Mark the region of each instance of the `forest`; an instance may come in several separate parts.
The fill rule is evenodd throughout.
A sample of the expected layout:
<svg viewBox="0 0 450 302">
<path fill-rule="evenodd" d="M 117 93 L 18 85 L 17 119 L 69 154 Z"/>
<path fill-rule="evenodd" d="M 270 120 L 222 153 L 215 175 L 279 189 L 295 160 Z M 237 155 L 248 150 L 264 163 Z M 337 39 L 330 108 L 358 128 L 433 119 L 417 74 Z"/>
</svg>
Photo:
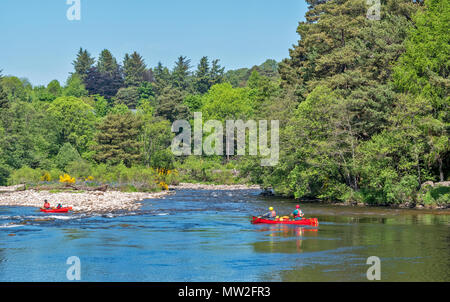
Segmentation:
<svg viewBox="0 0 450 302">
<path fill-rule="evenodd" d="M 0 73 L 0 185 L 26 184 L 31 186 L 61 181 L 68 175 L 76 182 L 111 184 L 130 191 L 167 189 L 167 185 L 183 182 L 198 182 L 224 184 L 241 183 L 256 184 L 273 189 L 277 195 L 294 198 L 377 205 L 413 204 L 450 205 L 449 77 L 450 47 L 450 0 L 381 0 L 381 20 L 368 20 L 366 0 L 306 0 L 309 6 L 305 21 L 299 22 L 297 30 L 299 40 L 289 51 L 289 57 L 279 62 L 270 59 L 258 66 L 226 71 L 218 59 L 205 56 L 195 63 L 185 56 L 180 56 L 171 68 L 163 65 L 149 67 L 141 54 L 133 51 L 118 60 L 107 48 L 95 57 L 84 47 L 74 51 L 73 69 L 64 84 L 54 80 L 46 86 L 34 86 L 26 79 Z M 262 167 L 258 156 L 174 156 L 170 148 L 173 137 L 171 126 L 175 120 L 192 120 L 194 112 L 201 112 L 204 120 L 278 120 L 280 125 L 280 150 L 278 166 Z"/>
</svg>

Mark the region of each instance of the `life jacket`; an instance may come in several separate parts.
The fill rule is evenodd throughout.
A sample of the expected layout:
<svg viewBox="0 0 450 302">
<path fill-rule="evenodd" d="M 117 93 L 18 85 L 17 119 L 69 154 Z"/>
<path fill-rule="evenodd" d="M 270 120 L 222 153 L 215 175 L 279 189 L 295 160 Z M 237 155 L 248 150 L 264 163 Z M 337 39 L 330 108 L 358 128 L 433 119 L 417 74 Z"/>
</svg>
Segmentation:
<svg viewBox="0 0 450 302">
<path fill-rule="evenodd" d="M 44 208 L 48 209 L 49 207 L 50 209 L 50 205 L 47 201 L 45 204 L 44 202 Z"/>
<path fill-rule="evenodd" d="M 294 218 L 300 218 L 302 213 L 303 212 L 299 209 L 297 209 L 292 213 L 294 214 Z"/>
<path fill-rule="evenodd" d="M 274 210 L 269 213 L 271 213 L 271 217 L 276 217 L 276 211 Z"/>
</svg>

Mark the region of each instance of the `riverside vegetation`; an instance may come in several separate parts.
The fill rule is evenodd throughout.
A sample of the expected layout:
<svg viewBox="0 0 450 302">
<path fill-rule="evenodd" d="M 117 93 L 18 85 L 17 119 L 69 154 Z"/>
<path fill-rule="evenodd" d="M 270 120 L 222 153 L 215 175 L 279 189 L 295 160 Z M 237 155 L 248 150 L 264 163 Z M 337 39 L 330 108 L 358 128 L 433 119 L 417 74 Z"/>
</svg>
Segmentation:
<svg viewBox="0 0 450 302">
<path fill-rule="evenodd" d="M 310 5 L 305 20 L 298 25 L 299 42 L 290 49 L 290 57 L 280 62 L 269 60 L 258 66 L 227 71 L 216 61 L 204 56 L 193 71 L 190 59 L 180 56 L 171 70 L 160 63 L 155 68 L 148 68 L 139 53 L 126 54 L 121 63 L 105 48 L 96 60 L 86 49 L 80 49 L 73 63 L 74 69 L 63 86 L 56 79 L 45 86 L 33 86 L 28 80 L 4 75 L 0 80 L 0 185 L 26 184 L 33 187 L 64 182 L 64 174 L 69 175 L 66 181 L 92 186 L 106 184 L 124 191 L 159 191 L 182 182 L 195 182 L 225 184 L 258 184 L 283 196 L 376 205 L 395 205 L 402 204 L 446 207 L 450 204 L 449 169 L 449 97 L 450 7 L 449 0 L 382 0 L 380 21 L 366 19 L 367 7 L 366 0 L 305 0 Z M 202 156 L 174 157 L 170 150 L 170 144 L 175 134 L 170 131 L 174 120 L 193 120 L 193 112 L 202 112 L 204 120 L 280 120 L 280 163 L 274 167 L 260 167 L 260 158 L 251 156 Z"/>
</svg>

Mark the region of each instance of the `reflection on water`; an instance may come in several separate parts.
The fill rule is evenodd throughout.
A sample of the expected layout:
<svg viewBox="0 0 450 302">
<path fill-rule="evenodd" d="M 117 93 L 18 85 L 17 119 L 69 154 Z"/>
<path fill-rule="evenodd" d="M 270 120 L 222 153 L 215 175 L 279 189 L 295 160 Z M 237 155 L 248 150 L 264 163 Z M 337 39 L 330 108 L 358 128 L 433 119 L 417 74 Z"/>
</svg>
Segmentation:
<svg viewBox="0 0 450 302">
<path fill-rule="evenodd" d="M 450 231 L 450 216 L 448 211 L 434 212 L 411 210 L 396 210 L 381 208 L 356 208 L 311 204 L 302 204 L 302 209 L 308 217 L 317 217 L 320 223 L 318 228 L 290 225 L 251 225 L 249 221 L 252 215 L 265 212 L 269 206 L 274 206 L 280 215 L 292 213 L 297 202 L 285 199 L 271 199 L 260 197 L 257 191 L 196 191 L 184 190 L 164 199 L 144 201 L 142 210 L 134 213 L 116 213 L 105 215 L 94 215 L 66 214 L 49 216 L 32 208 L 0 207 L 0 281 L 66 281 L 67 257 L 77 256 L 81 259 L 82 281 L 366 281 L 367 261 L 368 256 L 377 256 L 381 259 L 382 281 L 450 281 Z"/>
</svg>

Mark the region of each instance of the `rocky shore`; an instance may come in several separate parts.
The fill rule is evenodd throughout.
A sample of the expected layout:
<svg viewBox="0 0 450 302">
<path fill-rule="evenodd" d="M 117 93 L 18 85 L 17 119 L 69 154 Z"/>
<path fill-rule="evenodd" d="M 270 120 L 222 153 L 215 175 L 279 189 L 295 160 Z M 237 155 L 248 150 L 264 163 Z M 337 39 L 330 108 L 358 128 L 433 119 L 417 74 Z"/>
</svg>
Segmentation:
<svg viewBox="0 0 450 302">
<path fill-rule="evenodd" d="M 180 184 L 176 186 L 172 186 L 171 189 L 182 189 L 203 190 L 241 190 L 256 189 L 260 189 L 260 186 L 256 185 L 242 185 L 238 184 L 234 185 L 224 185 L 204 184 L 182 183 L 180 183 Z"/>
<path fill-rule="evenodd" d="M 101 191 L 75 193 L 71 192 L 52 193 L 48 191 L 25 190 L 21 191 L 9 192 L 0 194 L 0 206 L 23 206 L 39 208 L 43 206 L 44 200 L 48 200 L 52 207 L 56 207 L 59 202 L 65 207 L 72 207 L 74 212 L 93 213 L 110 213 L 116 211 L 131 211 L 138 210 L 141 206 L 140 201 L 147 199 L 160 198 L 170 193 L 165 191 L 154 193 L 146 193 L 136 192 L 130 193 L 115 191 L 99 192 Z"/>
</svg>

